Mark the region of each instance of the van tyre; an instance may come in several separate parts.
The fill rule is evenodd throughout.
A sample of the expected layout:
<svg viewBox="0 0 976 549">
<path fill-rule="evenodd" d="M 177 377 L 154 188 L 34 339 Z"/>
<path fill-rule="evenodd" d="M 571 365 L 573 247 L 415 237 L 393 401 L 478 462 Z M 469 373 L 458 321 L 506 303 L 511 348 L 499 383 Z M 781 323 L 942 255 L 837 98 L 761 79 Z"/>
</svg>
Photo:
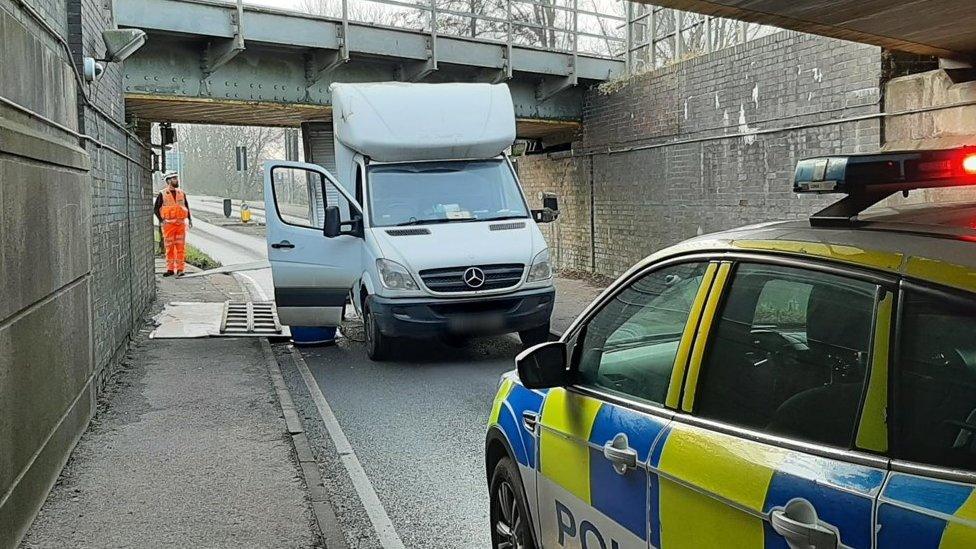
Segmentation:
<svg viewBox="0 0 976 549">
<path fill-rule="evenodd" d="M 499 460 L 494 469 L 490 485 L 490 521 L 493 549 L 534 549 L 535 546 L 531 531 L 532 526 L 525 495 L 517 465 L 507 456 Z"/>
<path fill-rule="evenodd" d="M 368 357 L 374 361 L 382 361 L 387 360 L 390 356 L 392 348 L 392 342 L 390 337 L 383 334 L 375 317 L 372 313 L 367 302 L 364 306 L 364 330 L 366 349 Z"/>
<path fill-rule="evenodd" d="M 531 329 L 520 331 L 519 336 L 521 341 L 526 348 L 549 341 L 550 337 L 550 323 L 546 322 L 544 325 Z"/>
</svg>

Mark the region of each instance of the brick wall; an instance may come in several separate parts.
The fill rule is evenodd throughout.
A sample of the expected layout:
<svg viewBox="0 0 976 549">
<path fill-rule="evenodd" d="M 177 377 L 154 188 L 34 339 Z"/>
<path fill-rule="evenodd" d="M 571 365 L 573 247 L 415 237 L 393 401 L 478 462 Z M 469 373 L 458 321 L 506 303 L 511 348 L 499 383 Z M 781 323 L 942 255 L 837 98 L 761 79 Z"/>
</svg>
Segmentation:
<svg viewBox="0 0 976 549">
<path fill-rule="evenodd" d="M 570 154 L 529 156 L 517 160 L 524 187 L 533 201 L 541 190 L 560 193 L 561 218 L 544 229 L 559 269 L 582 269 L 605 275 L 618 275 L 639 259 L 660 248 L 695 235 L 766 220 L 806 216 L 830 199 L 793 195 L 790 184 L 795 161 L 803 156 L 876 150 L 880 144 L 880 121 L 875 117 L 853 121 L 846 119 L 880 112 L 881 54 L 879 48 L 786 31 L 622 81 L 591 89 L 586 94 L 582 129 Z"/>
<path fill-rule="evenodd" d="M 105 0 L 0 0 L 0 95 L 6 102 L 0 102 L 0 547 L 14 546 L 30 523 L 90 419 L 99 387 L 125 350 L 129 335 L 154 294 L 152 271 L 151 194 L 147 151 L 112 122 L 124 122 L 119 68 L 111 66 L 96 84 L 78 84 L 71 64 L 86 55 L 101 56 L 101 29 L 112 24 Z M 84 104 L 79 92 L 83 88 L 107 115 L 102 115 Z M 78 138 L 78 133 L 86 134 L 99 143 Z"/>
<path fill-rule="evenodd" d="M 153 197 L 149 153 L 128 133 L 111 123 L 109 119 L 121 122 L 125 120 L 121 63 L 107 63 L 103 74 L 97 81 L 86 86 L 87 97 L 96 107 L 89 106 L 79 95 L 79 128 L 110 148 L 89 142 L 85 145 L 91 158 L 92 224 L 92 291 L 94 360 L 98 388 L 113 370 L 139 318 L 154 295 L 151 210 Z M 69 0 L 68 26 L 76 60 L 86 57 L 105 58 L 101 30 L 113 27 L 111 3 L 105 0 Z"/>
</svg>

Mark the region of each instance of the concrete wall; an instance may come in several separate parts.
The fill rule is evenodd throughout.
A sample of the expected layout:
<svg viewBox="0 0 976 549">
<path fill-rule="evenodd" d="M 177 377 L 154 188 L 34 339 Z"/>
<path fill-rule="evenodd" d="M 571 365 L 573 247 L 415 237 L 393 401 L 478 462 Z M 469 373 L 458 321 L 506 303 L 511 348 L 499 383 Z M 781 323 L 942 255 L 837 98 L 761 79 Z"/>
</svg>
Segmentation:
<svg viewBox="0 0 976 549">
<path fill-rule="evenodd" d="M 967 146 L 976 146 L 976 81 L 967 81 L 975 76 L 970 70 L 957 75 L 960 81 L 955 82 L 948 71 L 934 70 L 892 79 L 887 83 L 885 93 L 885 111 L 893 115 L 887 118 L 884 129 L 884 149 L 889 150 L 901 150 L 931 148 L 953 148 Z M 950 188 L 946 189 L 927 189 L 910 193 L 909 197 L 895 196 L 886 201 L 886 205 L 963 201 L 976 202 L 976 189 L 966 188 Z"/>
<path fill-rule="evenodd" d="M 587 91 L 582 131 L 569 153 L 525 157 L 518 160 L 523 185 L 532 200 L 543 190 L 561 194 L 561 219 L 545 228 L 558 268 L 582 270 L 615 276 L 644 256 L 664 246 L 699 234 L 766 220 L 806 216 L 830 199 L 793 195 L 790 180 L 797 158 L 843 151 L 858 152 L 877 150 L 881 139 L 880 111 L 881 53 L 879 48 L 785 31 L 752 42 Z"/>
<path fill-rule="evenodd" d="M 147 163 L 146 152 L 102 117 L 79 105 L 79 87 L 60 39 L 72 43 L 78 56 L 99 41 L 91 37 L 107 22 L 102 3 L 73 0 L 43 0 L 30 2 L 46 25 L 36 20 L 19 2 L 0 0 L 0 187 L 0 547 L 14 546 L 36 513 L 91 416 L 101 381 L 125 343 L 126 336 L 153 295 L 148 173 L 137 165 Z M 121 122 L 121 81 L 116 71 L 85 90 L 99 99 L 116 105 L 108 117 Z M 73 132 L 84 132 L 119 151 L 83 144 Z M 72 10 L 79 16 L 94 9 L 88 29 L 70 24 Z"/>
</svg>

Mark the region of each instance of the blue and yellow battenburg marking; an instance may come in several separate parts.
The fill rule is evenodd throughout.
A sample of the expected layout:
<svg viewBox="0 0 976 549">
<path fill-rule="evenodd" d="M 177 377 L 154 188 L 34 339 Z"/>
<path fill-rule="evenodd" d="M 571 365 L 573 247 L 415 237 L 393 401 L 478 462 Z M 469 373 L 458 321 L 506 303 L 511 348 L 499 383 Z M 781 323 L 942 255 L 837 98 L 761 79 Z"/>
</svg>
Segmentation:
<svg viewBox="0 0 976 549">
<path fill-rule="evenodd" d="M 501 385 L 491 410 L 490 424 L 503 430 L 520 465 L 539 469 L 541 476 L 654 547 L 675 548 L 723 547 L 788 548 L 784 539 L 773 531 L 768 521 L 770 512 L 799 497 L 811 502 L 821 520 L 839 530 L 842 545 L 853 548 L 930 547 L 944 549 L 976 547 L 976 491 L 972 485 L 892 472 L 886 484 L 884 470 L 761 443 L 644 414 L 560 389 L 543 392 L 526 389 L 508 378 Z M 648 465 L 620 476 L 602 454 L 601 447 L 619 433 L 626 433 L 630 447 L 638 451 L 638 462 Z M 542 411 L 539 450 L 541 464 L 536 463 L 536 439 L 521 426 L 521 414 L 525 411 Z M 879 498 L 875 533 L 875 498 Z"/>
<path fill-rule="evenodd" d="M 553 389 L 548 393 L 543 410 L 541 421 L 544 427 L 540 432 L 540 474 L 579 500 L 615 522 L 642 540 L 646 540 L 648 535 L 647 506 L 648 482 L 656 486 L 657 480 L 653 475 L 649 477 L 643 465 L 622 475 L 613 470 L 613 464 L 603 456 L 602 447 L 621 432 L 627 436 L 629 446 L 637 451 L 638 463 L 646 464 L 652 447 L 662 433 L 667 420 L 653 417 L 560 389 Z"/>
<path fill-rule="evenodd" d="M 872 548 L 873 502 L 885 479 L 885 471 L 777 447 L 678 423 L 672 423 L 659 456 L 657 447 L 651 458 L 652 469 L 658 469 L 661 475 L 658 518 L 661 530 L 660 543 L 651 543 L 657 547 L 742 547 L 787 548 L 785 540 L 774 532 L 766 519 L 774 508 L 782 508 L 793 498 L 804 498 L 815 507 L 821 520 L 839 529 L 843 545 L 854 548 Z"/>
<path fill-rule="evenodd" d="M 498 427 L 508 441 L 516 460 L 520 465 L 531 468 L 536 468 L 536 457 L 535 438 L 522 427 L 522 412 L 528 411 L 537 413 L 541 410 L 545 392 L 527 389 L 509 377 L 505 377 L 498 389 L 490 413 L 488 425 Z"/>
<path fill-rule="evenodd" d="M 976 492 L 973 485 L 927 478 L 901 473 L 892 473 L 886 484 L 879 500 L 878 511 L 878 549 L 898 547 L 920 547 L 950 549 L 976 547 Z"/>
</svg>

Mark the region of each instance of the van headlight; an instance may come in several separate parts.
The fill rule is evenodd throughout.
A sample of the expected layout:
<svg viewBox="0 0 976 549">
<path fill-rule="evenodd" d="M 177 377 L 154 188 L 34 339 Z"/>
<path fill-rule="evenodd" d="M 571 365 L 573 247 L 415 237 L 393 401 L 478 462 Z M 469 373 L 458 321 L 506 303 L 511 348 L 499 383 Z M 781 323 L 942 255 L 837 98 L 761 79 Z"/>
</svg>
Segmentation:
<svg viewBox="0 0 976 549">
<path fill-rule="evenodd" d="M 537 254 L 533 260 L 528 273 L 527 282 L 536 282 L 546 280 L 551 278 L 553 273 L 550 262 L 550 256 L 548 248 Z"/>
<path fill-rule="evenodd" d="M 380 276 L 380 280 L 384 288 L 391 290 L 417 290 L 418 287 L 408 270 L 403 266 L 395 262 L 381 258 L 376 260 L 376 266 Z"/>
</svg>

